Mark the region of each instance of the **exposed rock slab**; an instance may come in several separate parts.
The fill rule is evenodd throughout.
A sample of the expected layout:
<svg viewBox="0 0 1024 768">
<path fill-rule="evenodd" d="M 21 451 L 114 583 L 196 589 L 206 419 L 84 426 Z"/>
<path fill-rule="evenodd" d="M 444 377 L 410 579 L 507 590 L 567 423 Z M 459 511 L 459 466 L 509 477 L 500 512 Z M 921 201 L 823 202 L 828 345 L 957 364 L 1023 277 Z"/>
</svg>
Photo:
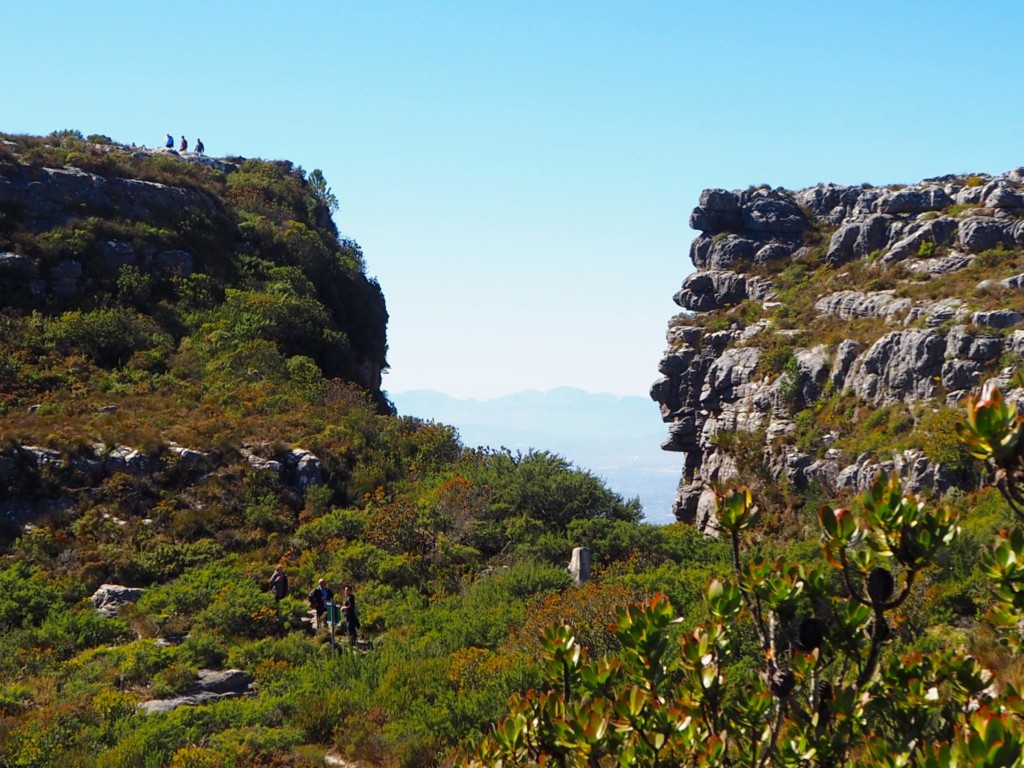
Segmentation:
<svg viewBox="0 0 1024 768">
<path fill-rule="evenodd" d="M 156 699 L 144 702 L 138 705 L 139 710 L 148 714 L 159 712 L 169 712 L 181 706 L 194 706 L 211 703 L 219 700 L 251 694 L 253 677 L 243 670 L 231 669 L 222 671 L 200 670 L 195 684 L 183 695 L 167 699 Z"/>
</svg>

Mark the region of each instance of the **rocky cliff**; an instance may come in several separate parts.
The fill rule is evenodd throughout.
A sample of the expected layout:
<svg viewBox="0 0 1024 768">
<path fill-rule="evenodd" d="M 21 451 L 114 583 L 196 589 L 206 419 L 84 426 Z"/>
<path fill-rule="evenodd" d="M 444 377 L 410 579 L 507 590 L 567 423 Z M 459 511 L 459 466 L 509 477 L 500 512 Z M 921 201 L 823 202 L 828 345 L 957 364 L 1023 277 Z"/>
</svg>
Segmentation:
<svg viewBox="0 0 1024 768">
<path fill-rule="evenodd" d="M 206 508 L 211 476 L 242 497 L 245 483 L 262 482 L 295 507 L 309 488 L 333 480 L 340 500 L 364 492 L 352 476 L 365 440 L 353 448 L 334 435 L 313 439 L 323 425 L 348 417 L 352 422 L 391 412 L 380 385 L 385 361 L 387 312 L 380 286 L 365 274 L 359 246 L 338 236 L 326 194 L 289 162 L 203 156 L 125 146 L 106 139 L 64 132 L 47 137 L 0 135 L 0 538 L 48 520 L 67 520 L 105 496 L 104 519 L 123 521 L 127 511 L 150 509 L 156 488 L 175 489 L 197 515 Z"/>
<path fill-rule="evenodd" d="M 673 298 L 684 311 L 670 321 L 659 377 L 650 390 L 670 430 L 662 448 L 684 454 L 684 468 L 673 510 L 678 519 L 713 528 L 714 486 L 756 472 L 799 493 L 837 494 L 865 487 L 879 467 L 900 470 L 913 488 L 942 492 L 975 481 L 952 436 L 952 409 L 968 389 L 993 376 L 1008 382 L 1024 351 L 1024 172 L 1024 167 L 1002 175 L 949 175 L 906 186 L 873 187 L 823 184 L 794 192 L 763 187 L 737 191 L 705 189 L 689 221 L 699 233 L 689 250 L 694 269 Z"/>
<path fill-rule="evenodd" d="M 305 350 L 327 374 L 353 380 L 382 402 L 381 375 L 385 362 L 387 314 L 381 288 L 363 273 L 362 256 L 356 244 L 340 239 L 326 204 L 307 181 L 304 172 L 287 161 L 270 162 L 240 158 L 218 159 L 198 154 L 123 146 L 101 136 L 90 142 L 70 134 L 44 138 L 0 135 L 0 309 L 51 315 L 70 310 L 91 310 L 119 303 L 154 317 L 161 306 L 180 301 L 187 285 L 203 285 L 211 309 L 234 289 L 250 287 L 276 268 L 296 268 L 308 282 L 323 315 L 316 320 L 334 335 Z"/>
</svg>

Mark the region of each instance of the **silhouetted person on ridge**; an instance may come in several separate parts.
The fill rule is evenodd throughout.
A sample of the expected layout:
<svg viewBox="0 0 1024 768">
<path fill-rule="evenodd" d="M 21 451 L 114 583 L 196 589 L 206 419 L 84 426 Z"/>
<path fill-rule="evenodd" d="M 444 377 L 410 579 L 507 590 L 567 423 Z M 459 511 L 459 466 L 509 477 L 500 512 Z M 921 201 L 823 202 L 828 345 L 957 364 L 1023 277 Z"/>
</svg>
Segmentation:
<svg viewBox="0 0 1024 768">
<path fill-rule="evenodd" d="M 197 137 L 195 148 L 195 153 L 202 155 L 205 149 L 201 139 Z"/>
<path fill-rule="evenodd" d="M 174 148 L 174 138 L 169 132 L 166 135 L 165 147 L 172 149 Z"/>
<path fill-rule="evenodd" d="M 188 147 L 188 143 L 186 137 L 182 136 L 179 146 L 179 152 L 183 152 L 187 151 Z"/>
</svg>

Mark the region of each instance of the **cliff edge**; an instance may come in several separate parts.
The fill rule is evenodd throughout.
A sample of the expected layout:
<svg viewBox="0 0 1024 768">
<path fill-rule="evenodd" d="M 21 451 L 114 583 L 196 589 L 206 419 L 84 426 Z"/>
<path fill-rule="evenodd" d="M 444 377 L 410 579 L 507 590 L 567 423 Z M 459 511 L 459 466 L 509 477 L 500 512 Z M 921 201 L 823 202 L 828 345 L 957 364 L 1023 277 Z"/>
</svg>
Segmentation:
<svg viewBox="0 0 1024 768">
<path fill-rule="evenodd" d="M 689 222 L 699 233 L 690 248 L 694 268 L 673 299 L 684 311 L 669 321 L 666 350 L 650 393 L 669 429 L 662 449 L 684 453 L 684 467 L 673 509 L 676 518 L 714 531 L 714 485 L 757 478 L 780 484 L 792 499 L 862 490 L 880 468 L 899 470 L 912 489 L 941 493 L 976 482 L 970 462 L 953 439 L 954 407 L 968 390 L 993 376 L 1008 385 L 1024 348 L 1024 167 L 999 175 L 949 175 L 912 184 L 881 187 L 822 184 L 797 191 L 759 187 L 740 191 L 704 190 Z"/>
</svg>

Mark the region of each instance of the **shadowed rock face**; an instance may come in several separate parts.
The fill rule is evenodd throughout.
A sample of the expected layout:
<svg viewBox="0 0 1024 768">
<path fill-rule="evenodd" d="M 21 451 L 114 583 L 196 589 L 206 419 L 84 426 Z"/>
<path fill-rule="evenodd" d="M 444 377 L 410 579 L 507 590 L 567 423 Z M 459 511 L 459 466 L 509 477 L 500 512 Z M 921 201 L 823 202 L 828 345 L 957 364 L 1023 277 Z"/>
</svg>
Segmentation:
<svg viewBox="0 0 1024 768">
<path fill-rule="evenodd" d="M 0 205 L 16 206 L 21 221 L 32 231 L 41 232 L 66 223 L 72 218 L 87 216 L 116 216 L 141 221 L 172 221 L 180 217 L 182 211 L 194 208 L 206 214 L 213 214 L 217 208 L 216 201 L 199 191 L 136 179 L 103 176 L 75 168 L 53 168 L 17 165 L 0 177 Z"/>
<path fill-rule="evenodd" d="M 1024 354 L 1024 301 L 1021 275 L 982 280 L 974 293 L 909 298 L 899 287 L 878 289 L 851 281 L 841 290 L 810 297 L 815 311 L 834 328 L 836 322 L 873 322 L 880 329 L 873 339 L 832 339 L 829 345 L 792 346 L 792 360 L 782 374 L 760 364 L 768 337 L 776 346 L 788 338 L 814 339 L 815 325 L 792 331 L 777 330 L 768 316 L 748 326 L 725 313 L 746 301 L 761 304 L 765 315 L 779 305 L 771 278 L 791 263 L 839 272 L 849 263 L 861 260 L 911 283 L 952 275 L 975 264 L 977 254 L 1024 246 L 1024 167 L 999 176 L 943 177 L 900 188 L 879 189 L 824 184 L 795 192 L 765 188 L 740 191 L 704 190 L 689 224 L 700 232 L 689 250 L 696 271 L 686 277 L 674 300 L 688 314 L 673 319 L 651 393 L 669 430 L 662 449 L 686 454 L 674 510 L 676 517 L 712 530 L 715 523 L 710 483 L 726 483 L 736 472 L 735 461 L 718 448 L 720 433 L 737 431 L 764 434 L 763 459 L 767 472 L 801 489 L 817 483 L 825 492 L 862 489 L 879 468 L 901 472 L 912 488 L 943 492 L 962 480 L 953 472 L 929 463 L 921 452 L 897 452 L 890 456 L 848 456 L 829 447 L 835 437 L 826 435 L 812 452 L 797 450 L 792 439 L 795 414 L 819 401 L 825 391 L 850 393 L 867 406 L 878 407 L 896 403 L 954 405 L 986 376 L 1010 377 L 999 363 Z M 719 315 L 725 320 L 710 324 L 699 320 Z M 993 296 L 1005 300 L 1005 306 L 992 308 Z"/>
</svg>

